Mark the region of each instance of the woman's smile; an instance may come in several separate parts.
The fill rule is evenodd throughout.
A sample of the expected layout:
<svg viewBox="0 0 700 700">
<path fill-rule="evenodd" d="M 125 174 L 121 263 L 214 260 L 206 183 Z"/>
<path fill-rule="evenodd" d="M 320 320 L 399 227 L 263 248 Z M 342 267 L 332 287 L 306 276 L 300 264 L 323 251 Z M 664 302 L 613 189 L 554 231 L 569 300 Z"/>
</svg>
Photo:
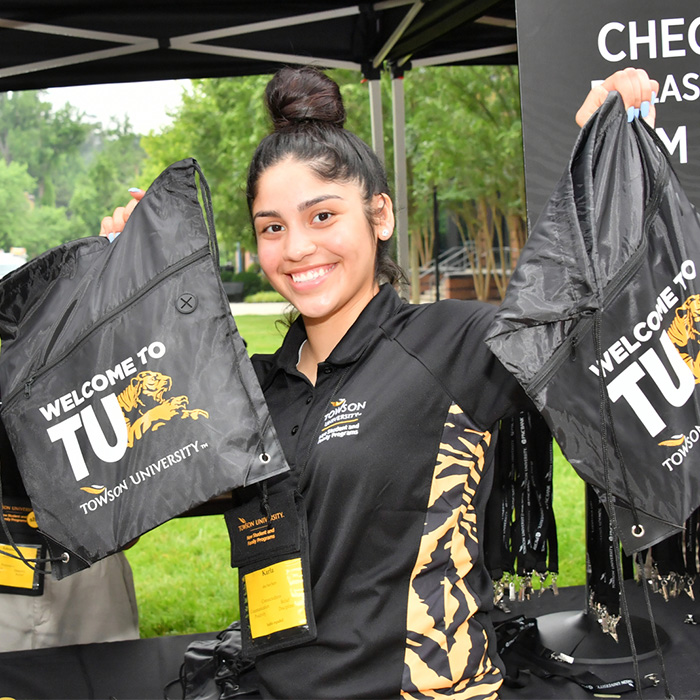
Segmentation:
<svg viewBox="0 0 700 700">
<path fill-rule="evenodd" d="M 336 266 L 335 264 L 318 267 L 314 267 L 303 271 L 291 272 L 289 275 L 295 284 L 300 284 L 319 281 L 326 277 Z"/>
</svg>

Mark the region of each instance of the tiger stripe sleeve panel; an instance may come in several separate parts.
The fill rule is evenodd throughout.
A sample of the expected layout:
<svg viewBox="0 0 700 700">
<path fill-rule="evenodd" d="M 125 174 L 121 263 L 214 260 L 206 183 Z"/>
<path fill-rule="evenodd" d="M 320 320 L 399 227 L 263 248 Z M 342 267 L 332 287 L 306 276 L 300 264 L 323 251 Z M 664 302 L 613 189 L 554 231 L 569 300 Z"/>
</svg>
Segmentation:
<svg viewBox="0 0 700 700">
<path fill-rule="evenodd" d="M 502 681 L 501 672 L 487 653 L 488 635 L 475 618 L 483 603 L 470 584 L 470 576 L 481 557 L 475 499 L 484 472 L 485 458 L 491 435 L 470 429 L 465 415 L 456 404 L 452 404 L 441 441 L 433 475 L 423 534 L 411 579 L 407 612 L 407 630 L 402 691 L 403 698 L 495 698 Z"/>
</svg>

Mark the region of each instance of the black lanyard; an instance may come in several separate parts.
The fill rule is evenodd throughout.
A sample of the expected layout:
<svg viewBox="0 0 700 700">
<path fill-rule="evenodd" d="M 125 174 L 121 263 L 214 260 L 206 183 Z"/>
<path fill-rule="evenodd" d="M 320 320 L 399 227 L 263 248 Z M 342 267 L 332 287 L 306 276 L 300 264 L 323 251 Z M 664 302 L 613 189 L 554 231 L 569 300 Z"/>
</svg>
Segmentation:
<svg viewBox="0 0 700 700">
<path fill-rule="evenodd" d="M 556 575 L 558 571 L 558 552 L 553 504 L 553 461 L 552 436 L 543 418 L 535 412 L 521 412 L 516 417 L 501 420 L 496 447 L 494 484 L 487 511 L 486 558 L 488 567 L 495 582 L 495 602 L 499 605 L 507 587 L 510 599 L 527 599 L 533 594 L 533 577 L 540 577 L 540 595 L 545 589 L 545 580 L 551 575 L 550 589 L 556 593 Z"/>
</svg>

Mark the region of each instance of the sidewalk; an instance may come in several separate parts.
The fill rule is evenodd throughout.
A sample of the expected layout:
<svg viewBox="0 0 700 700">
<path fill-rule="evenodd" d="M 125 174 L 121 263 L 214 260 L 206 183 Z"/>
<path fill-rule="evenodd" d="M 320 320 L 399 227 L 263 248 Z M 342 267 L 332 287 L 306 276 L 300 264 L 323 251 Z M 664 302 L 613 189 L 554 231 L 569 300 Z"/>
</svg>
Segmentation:
<svg viewBox="0 0 700 700">
<path fill-rule="evenodd" d="M 242 302 L 240 303 L 230 303 L 231 312 L 234 317 L 245 315 L 273 315 L 282 316 L 290 306 L 287 302 L 282 302 L 250 303 Z"/>
</svg>

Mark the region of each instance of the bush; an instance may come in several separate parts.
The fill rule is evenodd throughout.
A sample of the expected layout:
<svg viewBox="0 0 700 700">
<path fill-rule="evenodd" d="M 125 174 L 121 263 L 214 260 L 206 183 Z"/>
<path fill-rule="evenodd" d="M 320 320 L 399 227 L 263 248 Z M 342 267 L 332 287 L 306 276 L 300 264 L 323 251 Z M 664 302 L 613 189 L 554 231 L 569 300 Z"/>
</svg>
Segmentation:
<svg viewBox="0 0 700 700">
<path fill-rule="evenodd" d="M 223 282 L 242 282 L 244 286 L 243 296 L 246 297 L 257 293 L 261 291 L 269 291 L 272 289 L 268 281 L 258 273 L 251 269 L 244 272 L 236 273 L 233 268 L 228 266 L 220 269 L 220 275 Z"/>
<path fill-rule="evenodd" d="M 232 281 L 242 282 L 244 285 L 244 297 L 257 293 L 263 289 L 264 281 L 257 273 L 250 271 L 237 273 Z"/>
<path fill-rule="evenodd" d="M 245 297 L 245 302 L 282 302 L 287 301 L 279 293 L 273 290 L 264 290 Z"/>
<path fill-rule="evenodd" d="M 226 265 L 228 266 L 224 267 L 220 267 L 220 276 L 223 282 L 233 282 L 236 275 L 235 269 L 231 266 Z"/>
</svg>

